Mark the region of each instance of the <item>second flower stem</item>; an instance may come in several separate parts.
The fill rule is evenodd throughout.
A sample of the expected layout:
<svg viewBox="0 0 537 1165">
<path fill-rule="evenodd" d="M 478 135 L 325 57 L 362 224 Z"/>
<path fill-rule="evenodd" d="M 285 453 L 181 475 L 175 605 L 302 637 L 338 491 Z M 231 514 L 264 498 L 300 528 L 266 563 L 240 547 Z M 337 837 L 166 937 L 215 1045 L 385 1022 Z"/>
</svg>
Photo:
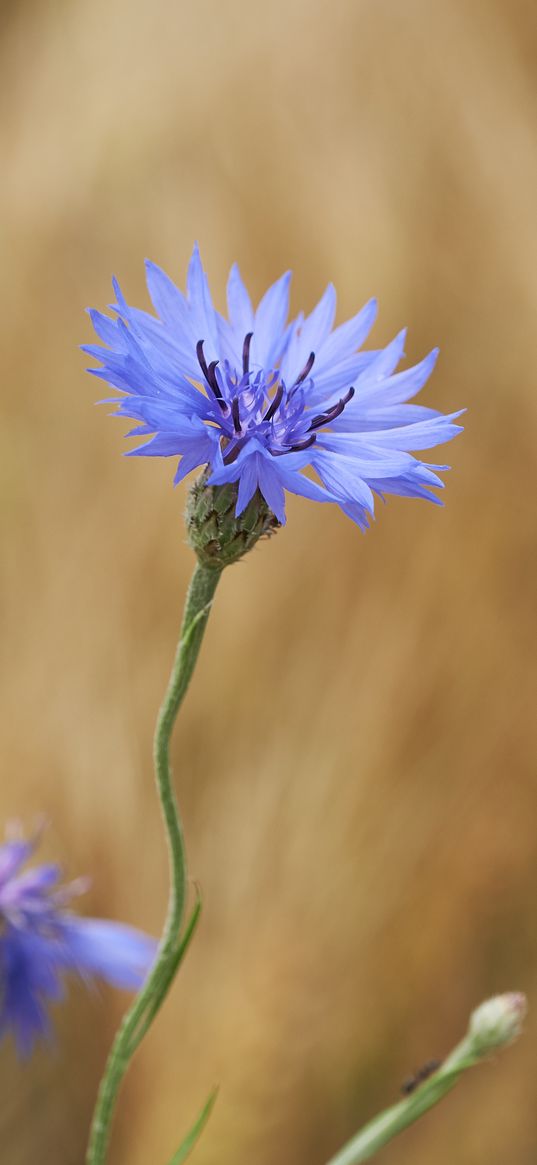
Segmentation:
<svg viewBox="0 0 537 1165">
<path fill-rule="evenodd" d="M 181 935 L 187 892 L 187 870 L 183 830 L 173 783 L 169 754 L 170 741 L 176 717 L 193 673 L 221 571 L 197 565 L 188 590 L 179 642 L 166 693 L 158 715 L 154 739 L 154 760 L 156 784 L 166 831 L 170 866 L 170 889 L 166 922 L 154 965 L 146 981 L 124 1018 L 114 1041 L 100 1086 L 91 1128 L 86 1165 L 105 1165 L 116 1103 L 121 1084 L 133 1055 L 159 1009 L 172 983 L 197 917 L 193 915 L 194 923 Z"/>
</svg>

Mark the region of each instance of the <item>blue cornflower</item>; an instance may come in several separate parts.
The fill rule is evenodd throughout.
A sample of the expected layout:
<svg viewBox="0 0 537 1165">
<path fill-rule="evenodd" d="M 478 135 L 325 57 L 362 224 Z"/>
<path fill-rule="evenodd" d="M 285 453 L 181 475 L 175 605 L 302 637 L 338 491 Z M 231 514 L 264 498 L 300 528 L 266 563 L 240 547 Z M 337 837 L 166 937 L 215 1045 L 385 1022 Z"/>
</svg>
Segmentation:
<svg viewBox="0 0 537 1165">
<path fill-rule="evenodd" d="M 189 267 L 186 297 L 157 265 L 147 262 L 147 285 L 158 318 L 127 304 L 115 279 L 115 319 L 93 310 L 89 312 L 96 332 L 107 347 L 91 344 L 83 349 L 100 360 L 103 368 L 90 370 L 127 395 L 118 402 L 118 413 L 140 422 L 130 434 L 151 437 L 131 454 L 149 456 L 180 456 L 175 482 L 199 466 L 209 466 L 208 485 L 238 484 L 235 514 L 241 515 L 258 489 L 279 523 L 285 523 L 285 491 L 337 504 L 364 530 L 374 510 L 374 497 L 390 493 L 439 501 L 431 489 L 444 486 L 437 472 L 449 466 L 426 464 L 410 453 L 444 443 L 462 430 L 454 422 L 460 412 L 445 416 L 433 409 L 407 403 L 422 387 L 436 364 L 436 349 L 416 366 L 396 372 L 404 351 L 404 330 L 382 350 L 359 351 L 376 318 L 376 302 L 372 300 L 352 319 L 333 330 L 337 293 L 330 284 L 311 314 L 287 322 L 290 272 L 268 289 L 255 311 L 236 265 L 232 267 L 227 287 L 228 319 L 216 312 L 196 245 Z M 304 474 L 313 469 L 317 481 Z"/>
<path fill-rule="evenodd" d="M 38 839 L 26 840 L 18 836 L 0 846 L 0 1037 L 11 1031 L 19 1053 L 24 1056 L 31 1052 L 37 1039 L 50 1033 L 46 1004 L 63 998 L 63 978 L 66 973 L 75 972 L 87 981 L 97 976 L 117 987 L 134 990 L 141 985 L 156 952 L 156 941 L 133 928 L 107 920 L 78 917 L 69 910 L 71 899 L 85 889 L 87 884 L 82 880 L 60 886 L 60 868 L 48 863 L 21 873 L 22 867 L 33 854 Z"/>
</svg>

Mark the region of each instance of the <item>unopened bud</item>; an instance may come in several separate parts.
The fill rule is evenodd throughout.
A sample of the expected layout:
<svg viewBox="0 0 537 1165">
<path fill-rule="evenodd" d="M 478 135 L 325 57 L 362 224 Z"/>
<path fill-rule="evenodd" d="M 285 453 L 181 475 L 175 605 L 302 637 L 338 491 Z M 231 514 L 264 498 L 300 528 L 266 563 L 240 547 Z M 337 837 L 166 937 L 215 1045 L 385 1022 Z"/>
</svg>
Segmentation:
<svg viewBox="0 0 537 1165">
<path fill-rule="evenodd" d="M 527 1012 L 527 999 L 522 993 L 511 992 L 496 996 L 482 1003 L 471 1015 L 468 1032 L 469 1038 L 476 1053 L 482 1055 L 509 1044 L 519 1036 L 522 1030 L 522 1025 Z"/>
</svg>

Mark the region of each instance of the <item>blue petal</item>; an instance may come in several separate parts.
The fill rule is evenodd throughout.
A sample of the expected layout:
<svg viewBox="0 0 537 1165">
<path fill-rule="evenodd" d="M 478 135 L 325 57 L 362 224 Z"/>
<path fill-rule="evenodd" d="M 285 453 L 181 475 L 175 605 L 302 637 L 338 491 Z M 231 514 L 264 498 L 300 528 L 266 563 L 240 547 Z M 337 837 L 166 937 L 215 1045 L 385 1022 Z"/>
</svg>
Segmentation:
<svg viewBox="0 0 537 1165">
<path fill-rule="evenodd" d="M 291 272 L 287 272 L 269 288 L 261 300 L 255 314 L 254 331 L 251 348 L 251 359 L 252 367 L 259 367 L 270 370 L 281 355 L 282 339 L 287 319 L 289 299 L 289 288 Z"/>
<path fill-rule="evenodd" d="M 371 362 L 367 369 L 362 375 L 361 379 L 368 384 L 370 380 L 374 382 L 379 381 L 390 375 L 404 355 L 404 346 L 406 338 L 406 329 L 402 329 L 394 339 L 383 349 L 379 351 L 374 361 Z M 357 387 L 357 395 L 361 391 L 360 387 Z"/>
<path fill-rule="evenodd" d="M 120 332 L 117 321 L 90 307 L 88 311 L 95 332 L 104 343 L 112 347 L 119 346 L 121 350 L 123 346 Z"/>
<path fill-rule="evenodd" d="M 389 427 L 372 431 L 322 433 L 322 445 L 336 452 L 349 453 L 355 451 L 359 455 L 373 448 L 379 451 L 386 449 L 393 449 L 401 451 L 410 451 L 431 448 L 438 444 L 446 442 L 462 431 L 462 427 L 451 423 L 461 415 L 461 411 L 448 415 L 439 415 L 423 421 L 397 427 Z"/>
<path fill-rule="evenodd" d="M 247 459 L 241 469 L 239 479 L 235 516 L 238 517 L 244 511 L 254 495 L 258 486 L 257 457 L 253 456 Z"/>
<path fill-rule="evenodd" d="M 287 463 L 289 459 L 286 457 L 278 459 L 277 471 L 279 479 L 287 491 L 314 501 L 324 503 L 337 501 L 336 496 L 326 490 L 297 470 L 287 468 Z"/>
<path fill-rule="evenodd" d="M 319 475 L 328 488 L 340 499 L 346 499 L 356 502 L 363 508 L 373 512 L 374 508 L 374 500 L 370 489 L 366 482 L 358 473 L 356 463 L 352 458 L 341 456 L 334 457 L 330 453 L 319 450 L 311 460 Z"/>
<path fill-rule="evenodd" d="M 402 450 L 412 451 L 431 448 L 438 444 L 447 442 L 463 431 L 461 426 L 451 423 L 465 411 L 461 410 L 452 414 L 436 417 L 420 422 L 403 426 L 368 432 L 367 437 L 367 442 L 379 448 L 391 448 Z"/>
<path fill-rule="evenodd" d="M 173 329 L 185 329 L 189 334 L 191 325 L 188 305 L 184 296 L 164 271 L 150 260 L 145 260 L 147 286 L 153 304 L 157 313 L 163 322 Z"/>
<path fill-rule="evenodd" d="M 355 474 L 368 480 L 372 476 L 379 477 L 388 477 L 407 472 L 415 463 L 415 459 L 405 451 L 388 451 L 368 446 L 365 441 L 355 445 L 343 446 L 341 437 L 329 434 L 323 434 L 311 451 L 311 462 L 316 468 L 319 461 L 324 467 L 329 460 L 333 462 L 346 461 L 353 466 Z"/>
<path fill-rule="evenodd" d="M 187 276 L 187 285 L 188 299 L 192 317 L 192 324 L 196 337 L 196 342 L 200 340 L 204 341 L 204 351 L 207 362 L 220 357 L 216 315 L 212 302 L 207 279 L 201 263 L 198 245 L 196 243 L 189 265 Z"/>
<path fill-rule="evenodd" d="M 211 463 L 218 444 L 218 438 L 212 436 L 213 430 L 207 427 L 203 433 L 189 436 L 168 435 L 157 435 L 144 445 L 130 451 L 129 456 L 181 456 L 181 461 L 174 478 L 175 485 L 195 468 Z"/>
<path fill-rule="evenodd" d="M 209 444 L 203 448 L 200 445 L 194 446 L 189 450 L 183 450 L 181 454 L 181 458 L 174 476 L 174 485 L 176 485 L 195 469 L 203 465 L 210 463 L 212 456 L 213 450 Z"/>
<path fill-rule="evenodd" d="M 381 496 L 386 493 L 398 496 L 418 498 L 432 502 L 441 506 L 443 501 L 431 492 L 431 487 L 421 484 L 420 480 L 412 475 L 412 474 L 398 476 L 392 479 L 384 479 L 380 480 L 370 479 L 371 488 Z M 435 484 L 442 486 L 442 481 Z"/>
<path fill-rule="evenodd" d="M 9 841 L 0 847 L 0 887 L 6 884 L 18 871 L 21 867 L 30 857 L 35 847 L 35 840 L 27 841 L 18 838 L 17 840 Z"/>
<path fill-rule="evenodd" d="M 227 299 L 229 318 L 233 328 L 242 342 L 247 334 L 254 331 L 254 314 L 250 298 L 241 277 L 238 265 L 234 263 L 230 271 L 227 286 Z"/>
<path fill-rule="evenodd" d="M 61 877 L 61 867 L 56 863 L 48 863 L 29 870 L 17 877 L 16 884 L 17 897 L 27 893 L 33 895 L 41 893 L 44 890 L 48 890 L 52 887 L 57 884 Z"/>
<path fill-rule="evenodd" d="M 443 416 L 439 411 L 423 406 L 404 404 L 384 407 L 360 407 L 360 402 L 357 402 L 358 407 L 354 407 L 356 398 L 353 398 L 342 414 L 332 424 L 333 431 L 338 432 L 366 433 L 408 425 Z"/>
<path fill-rule="evenodd" d="M 376 299 L 371 299 L 356 316 L 335 329 L 322 345 L 316 355 L 316 376 L 328 371 L 341 361 L 348 358 L 363 344 L 375 321 L 377 313 L 377 303 Z"/>
<path fill-rule="evenodd" d="M 360 530 L 364 533 L 369 529 L 370 522 L 368 513 L 358 504 L 353 502 L 344 502 L 340 507 L 345 514 L 359 526 Z"/>
<path fill-rule="evenodd" d="M 325 404 L 330 397 L 336 394 L 340 395 L 350 387 L 356 385 L 361 377 L 365 375 L 379 355 L 378 350 L 359 352 L 338 363 L 321 373 L 316 368 L 312 386 L 308 388 L 308 404 L 318 407 Z"/>
<path fill-rule="evenodd" d="M 267 504 L 276 517 L 280 524 L 285 524 L 285 499 L 284 490 L 278 476 L 277 469 L 274 464 L 275 459 L 269 460 L 258 455 L 257 460 L 258 481 L 260 490 Z"/>
<path fill-rule="evenodd" d="M 295 328 L 281 365 L 281 375 L 286 384 L 292 385 L 300 375 L 312 351 L 316 355 L 321 349 L 332 328 L 336 307 L 336 294 L 334 286 L 330 283 L 320 300 L 308 318 L 298 324 Z"/>
<path fill-rule="evenodd" d="M 209 484 L 223 484 L 240 480 L 242 466 L 247 460 L 253 457 L 256 452 L 262 452 L 262 446 L 254 437 L 241 451 L 235 461 L 225 464 L 220 451 L 215 463 L 210 476 L 208 480 Z"/>
<path fill-rule="evenodd" d="M 365 374 L 360 381 L 355 399 L 357 405 L 362 406 L 373 400 L 379 406 L 395 405 L 403 403 L 414 396 L 422 388 L 434 369 L 439 353 L 439 349 L 434 349 L 420 363 L 393 375 L 385 375 L 380 384 L 375 379 L 378 375 L 378 365 L 371 365 L 368 371 L 373 379 L 373 383 L 369 384 L 369 376 Z"/>
<path fill-rule="evenodd" d="M 227 466 L 222 463 L 214 470 L 209 478 L 209 484 L 220 484 L 239 481 L 238 493 L 235 513 L 237 517 L 243 512 L 257 489 L 261 492 L 267 504 L 281 524 L 285 523 L 284 491 L 278 479 L 277 464 L 280 459 L 273 458 L 267 450 L 263 448 L 257 440 L 253 439 L 244 448 L 234 462 Z"/>
<path fill-rule="evenodd" d="M 18 1054 L 25 1058 L 30 1054 L 38 1038 L 49 1034 L 50 1029 L 45 1007 L 46 999 L 60 999 L 62 994 L 61 981 L 54 957 L 55 944 L 38 936 L 19 931 L 9 925 L 0 940 L 0 975 L 2 982 L 2 993 L 0 1005 L 0 1037 L 10 1030 L 14 1034 Z"/>
<path fill-rule="evenodd" d="M 197 420 L 199 426 L 203 425 L 203 421 L 190 410 L 184 408 L 181 401 L 174 402 L 153 397 L 128 397 L 118 402 L 118 415 L 131 417 L 136 420 L 140 420 L 149 425 L 152 431 L 158 431 L 174 434 L 188 434 L 192 432 L 193 421 Z M 199 414 L 204 415 L 209 411 L 205 408 L 195 410 Z M 200 400 L 205 399 L 198 393 Z"/>
<path fill-rule="evenodd" d="M 141 986 L 154 959 L 158 944 L 155 940 L 131 927 L 107 920 L 82 918 L 70 920 L 62 926 L 65 945 L 65 965 L 83 976 L 98 976 L 117 987 L 134 990 Z"/>
</svg>

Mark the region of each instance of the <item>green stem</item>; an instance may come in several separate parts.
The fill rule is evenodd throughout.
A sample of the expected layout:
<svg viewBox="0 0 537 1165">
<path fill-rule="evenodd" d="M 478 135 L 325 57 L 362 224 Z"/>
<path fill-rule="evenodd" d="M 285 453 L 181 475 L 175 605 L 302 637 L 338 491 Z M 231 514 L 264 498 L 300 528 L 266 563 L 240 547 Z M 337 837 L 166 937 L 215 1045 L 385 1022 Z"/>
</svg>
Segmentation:
<svg viewBox="0 0 537 1165">
<path fill-rule="evenodd" d="M 187 891 L 187 866 L 182 826 L 174 790 L 169 755 L 170 740 L 176 717 L 193 673 L 221 571 L 197 565 L 188 591 L 179 642 L 166 693 L 157 718 L 153 751 L 156 783 L 167 836 L 171 881 L 166 922 L 154 965 L 147 979 L 123 1020 L 114 1041 L 100 1086 L 91 1128 L 86 1165 L 103 1165 L 106 1159 L 117 1098 L 122 1081 L 135 1051 L 166 996 L 187 946 L 191 931 L 182 939 L 181 934 Z"/>
<path fill-rule="evenodd" d="M 140 1017 L 139 1023 L 132 1035 L 129 1047 L 132 1056 L 148 1031 L 175 976 L 193 936 L 201 913 L 201 898 L 198 896 L 190 917 L 182 933 L 179 945 L 175 949 L 174 956 L 169 960 L 166 972 L 162 974 L 159 994 L 148 1000 L 145 1011 Z"/>
<path fill-rule="evenodd" d="M 358 1165 L 374 1156 L 380 1149 L 442 1099 L 456 1084 L 463 1071 L 477 1063 L 480 1057 L 472 1051 L 466 1037 L 454 1050 L 448 1058 L 429 1080 L 423 1083 L 407 1098 L 381 1113 L 366 1125 L 329 1161 L 326 1165 Z"/>
</svg>

